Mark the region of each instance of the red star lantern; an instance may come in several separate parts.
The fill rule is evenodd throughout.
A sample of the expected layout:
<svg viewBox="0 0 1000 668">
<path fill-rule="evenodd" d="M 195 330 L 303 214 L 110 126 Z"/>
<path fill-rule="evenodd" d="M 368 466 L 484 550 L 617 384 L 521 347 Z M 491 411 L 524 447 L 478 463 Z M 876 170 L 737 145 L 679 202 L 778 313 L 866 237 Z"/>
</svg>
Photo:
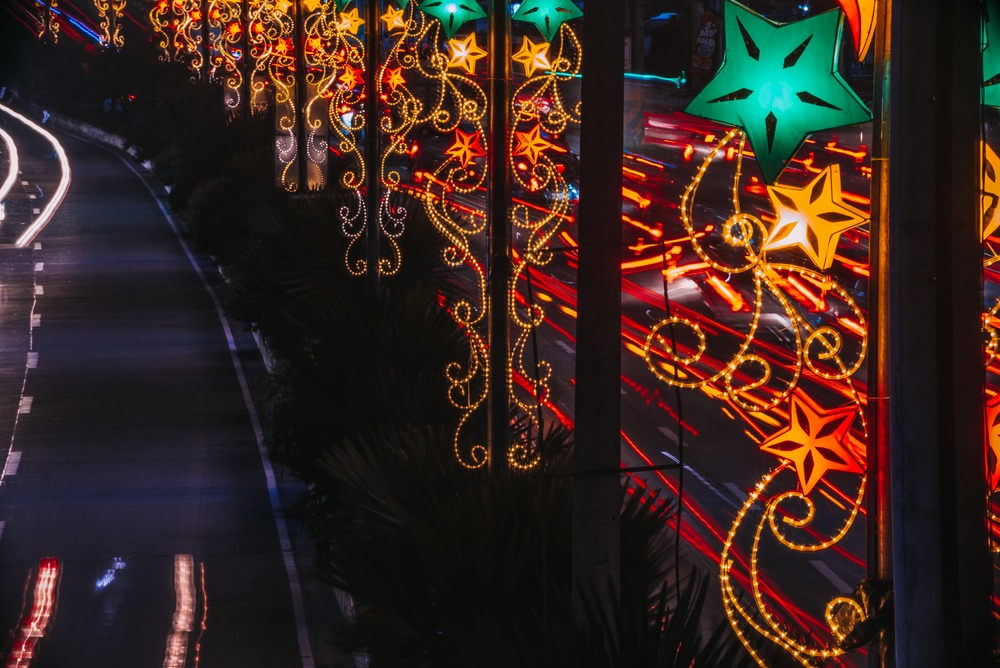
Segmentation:
<svg viewBox="0 0 1000 668">
<path fill-rule="evenodd" d="M 540 136 L 541 127 L 536 125 L 533 129 L 528 132 L 521 132 L 515 131 L 514 133 L 517 144 L 513 151 L 513 155 L 525 155 L 532 164 L 537 163 L 539 157 L 544 150 L 554 147 L 552 144 Z"/>
<path fill-rule="evenodd" d="M 358 69 L 348 65 L 345 69 L 344 73 L 337 79 L 343 83 L 348 90 L 352 90 L 363 81 L 363 75 Z"/>
<path fill-rule="evenodd" d="M 986 402 L 986 421 L 988 449 L 987 453 L 989 486 L 990 491 L 996 491 L 1000 486 L 1000 394 L 996 394 Z"/>
<path fill-rule="evenodd" d="M 829 471 L 842 471 L 861 475 L 864 471 L 852 452 L 863 452 L 864 446 L 851 435 L 850 428 L 856 414 L 856 408 L 851 406 L 834 409 L 823 409 L 801 390 L 797 390 L 791 395 L 789 404 L 790 422 L 789 426 L 767 438 L 760 446 L 761 450 L 775 455 L 791 462 L 797 472 L 803 493 L 808 495 Z"/>
<path fill-rule="evenodd" d="M 485 157 L 486 153 L 481 144 L 481 135 L 478 131 L 470 134 L 456 129 L 455 143 L 445 151 L 445 154 L 458 159 L 463 167 L 468 167 L 478 157 Z"/>
<path fill-rule="evenodd" d="M 388 86 L 390 90 L 394 90 L 399 86 L 405 85 L 405 80 L 402 75 L 402 67 L 395 68 L 386 68 L 383 79 L 383 83 Z"/>
</svg>

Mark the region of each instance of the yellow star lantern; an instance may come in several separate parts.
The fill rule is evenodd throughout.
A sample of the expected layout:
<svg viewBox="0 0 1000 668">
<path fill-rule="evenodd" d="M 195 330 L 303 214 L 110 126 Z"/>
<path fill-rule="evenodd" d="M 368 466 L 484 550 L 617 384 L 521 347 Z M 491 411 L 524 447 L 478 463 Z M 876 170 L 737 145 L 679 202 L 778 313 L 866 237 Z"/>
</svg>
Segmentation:
<svg viewBox="0 0 1000 668">
<path fill-rule="evenodd" d="M 348 90 L 352 90 L 363 81 L 363 75 L 361 71 L 349 65 L 345 66 L 344 72 L 338 79 Z"/>
<path fill-rule="evenodd" d="M 275 13 L 283 15 L 288 14 L 293 5 L 293 3 L 288 0 L 279 0 L 275 5 Z"/>
<path fill-rule="evenodd" d="M 520 50 L 512 56 L 512 60 L 521 63 L 524 69 L 526 76 L 531 77 L 537 69 L 546 70 L 552 68 L 548 58 L 548 50 L 550 46 L 549 42 L 533 43 L 529 38 L 525 37 Z"/>
<path fill-rule="evenodd" d="M 791 462 L 797 473 L 804 494 L 809 494 L 830 470 L 862 474 L 863 469 L 851 451 L 863 452 L 864 446 L 851 435 L 850 428 L 856 413 L 856 407 L 850 406 L 829 410 L 822 408 L 799 389 L 790 396 L 790 425 L 761 442 L 760 449 Z"/>
<path fill-rule="evenodd" d="M 488 54 L 476 44 L 476 36 L 473 32 L 464 39 L 451 39 L 448 43 L 452 54 L 448 65 L 450 69 L 453 67 L 464 68 L 469 74 L 475 74 L 476 62 L 480 59 L 485 58 Z"/>
<path fill-rule="evenodd" d="M 458 159 L 463 167 L 468 167 L 478 157 L 485 157 L 486 153 L 481 144 L 481 135 L 478 131 L 470 134 L 456 129 L 455 143 L 445 151 L 445 154 Z"/>
<path fill-rule="evenodd" d="M 395 8 L 390 5 L 385 14 L 381 15 L 380 19 L 386 24 L 386 31 L 390 33 L 397 29 L 406 29 L 406 22 L 404 18 L 404 10 Z"/>
<path fill-rule="evenodd" d="M 514 155 L 524 155 L 534 164 L 538 162 L 539 157 L 543 151 L 553 146 L 552 144 L 540 136 L 541 127 L 537 125 L 528 132 L 523 132 L 515 131 L 514 134 L 517 144 L 512 153 Z"/>
<path fill-rule="evenodd" d="M 996 491 L 1000 485 L 1000 394 L 996 394 L 986 402 L 986 418 L 988 450 L 987 450 L 989 486 L 990 491 Z"/>
<path fill-rule="evenodd" d="M 387 85 L 393 92 L 398 86 L 402 86 L 406 83 L 402 73 L 402 67 L 397 67 L 395 68 L 386 68 L 383 79 L 383 83 Z"/>
<path fill-rule="evenodd" d="M 812 182 L 801 188 L 776 185 L 768 187 L 768 193 L 774 206 L 778 219 L 763 246 L 763 250 L 774 250 L 796 246 L 800 247 L 819 269 L 826 270 L 831 266 L 841 233 L 866 223 L 869 218 L 867 214 L 844 203 L 842 196 L 839 166 L 834 164 L 824 169 Z"/>
<path fill-rule="evenodd" d="M 1000 227 L 1000 159 L 990 146 L 982 141 L 983 169 L 982 174 L 981 193 L 982 239 L 984 241 Z"/>
<path fill-rule="evenodd" d="M 310 12 L 314 12 L 320 9 L 325 0 L 303 0 L 302 5 L 304 8 Z"/>
<path fill-rule="evenodd" d="M 359 16 L 359 12 L 357 8 L 354 8 L 349 11 L 342 13 L 340 20 L 337 25 L 337 29 L 341 31 L 347 31 L 354 35 L 358 33 L 360 26 L 364 24 L 364 20 Z"/>
</svg>

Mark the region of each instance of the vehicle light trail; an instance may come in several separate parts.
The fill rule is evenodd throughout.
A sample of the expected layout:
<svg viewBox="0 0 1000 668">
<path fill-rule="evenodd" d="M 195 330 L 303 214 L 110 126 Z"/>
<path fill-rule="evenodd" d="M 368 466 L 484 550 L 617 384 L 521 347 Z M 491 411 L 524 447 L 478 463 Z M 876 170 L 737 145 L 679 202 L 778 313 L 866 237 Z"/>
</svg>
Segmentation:
<svg viewBox="0 0 1000 668">
<path fill-rule="evenodd" d="M 51 145 L 60 162 L 61 174 L 59 185 L 46 207 L 21 235 L 14 244 L 19 248 L 26 248 L 47 225 L 65 198 L 71 182 L 71 170 L 65 151 L 55 136 L 33 121 L 4 105 L 0 105 L 0 110 L 17 119 L 45 138 Z"/>
<path fill-rule="evenodd" d="M 0 130 L 0 138 L 2 138 L 7 148 L 9 167 L 9 171 L 7 176 L 0 188 L 0 221 L 3 221 L 5 217 L 5 208 L 3 203 L 9 193 L 16 182 L 19 171 L 19 157 L 17 148 L 11 136 L 1 128 Z"/>
</svg>

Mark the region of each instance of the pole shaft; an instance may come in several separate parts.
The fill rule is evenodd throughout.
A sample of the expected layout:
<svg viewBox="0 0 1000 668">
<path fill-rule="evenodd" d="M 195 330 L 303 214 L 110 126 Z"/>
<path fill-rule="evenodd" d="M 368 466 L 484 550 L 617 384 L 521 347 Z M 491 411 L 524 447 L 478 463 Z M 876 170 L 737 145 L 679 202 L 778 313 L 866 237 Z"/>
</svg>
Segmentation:
<svg viewBox="0 0 1000 668">
<path fill-rule="evenodd" d="M 378 81 L 380 61 L 379 29 L 378 14 L 379 0 L 367 0 L 367 13 L 365 27 L 366 40 L 365 129 L 366 197 L 366 281 L 369 292 L 374 298 L 378 293 L 380 282 L 380 238 L 381 234 L 380 217 L 380 181 L 378 152 L 379 110 Z"/>
</svg>

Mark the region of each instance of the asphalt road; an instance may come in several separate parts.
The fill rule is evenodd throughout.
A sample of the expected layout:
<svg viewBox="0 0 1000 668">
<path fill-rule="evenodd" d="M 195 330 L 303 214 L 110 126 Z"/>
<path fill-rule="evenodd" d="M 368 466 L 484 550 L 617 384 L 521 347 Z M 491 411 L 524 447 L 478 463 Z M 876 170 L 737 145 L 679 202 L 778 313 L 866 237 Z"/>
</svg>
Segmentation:
<svg viewBox="0 0 1000 668">
<path fill-rule="evenodd" d="M 180 617 L 188 617 L 190 631 L 176 637 L 187 650 L 184 666 L 202 665 L 217 668 L 278 668 L 304 665 L 289 581 L 256 437 L 215 305 L 146 187 L 118 158 L 104 149 L 63 137 L 74 172 L 70 192 L 55 218 L 28 249 L 0 248 L 0 457 L 6 457 L 6 472 L 0 488 L 0 628 L 15 628 L 32 591 L 25 587 L 42 557 L 57 557 L 62 565 L 55 610 L 33 667 L 128 667 L 165 666 L 165 650 Z M 6 226 L 24 225 L 35 183 L 48 193 L 59 166 L 16 122 L 6 125 L 25 148 L 20 155 L 25 184 L 10 196 Z M 194 570 L 180 579 L 191 591 L 181 596 L 176 574 L 178 559 Z"/>
</svg>

